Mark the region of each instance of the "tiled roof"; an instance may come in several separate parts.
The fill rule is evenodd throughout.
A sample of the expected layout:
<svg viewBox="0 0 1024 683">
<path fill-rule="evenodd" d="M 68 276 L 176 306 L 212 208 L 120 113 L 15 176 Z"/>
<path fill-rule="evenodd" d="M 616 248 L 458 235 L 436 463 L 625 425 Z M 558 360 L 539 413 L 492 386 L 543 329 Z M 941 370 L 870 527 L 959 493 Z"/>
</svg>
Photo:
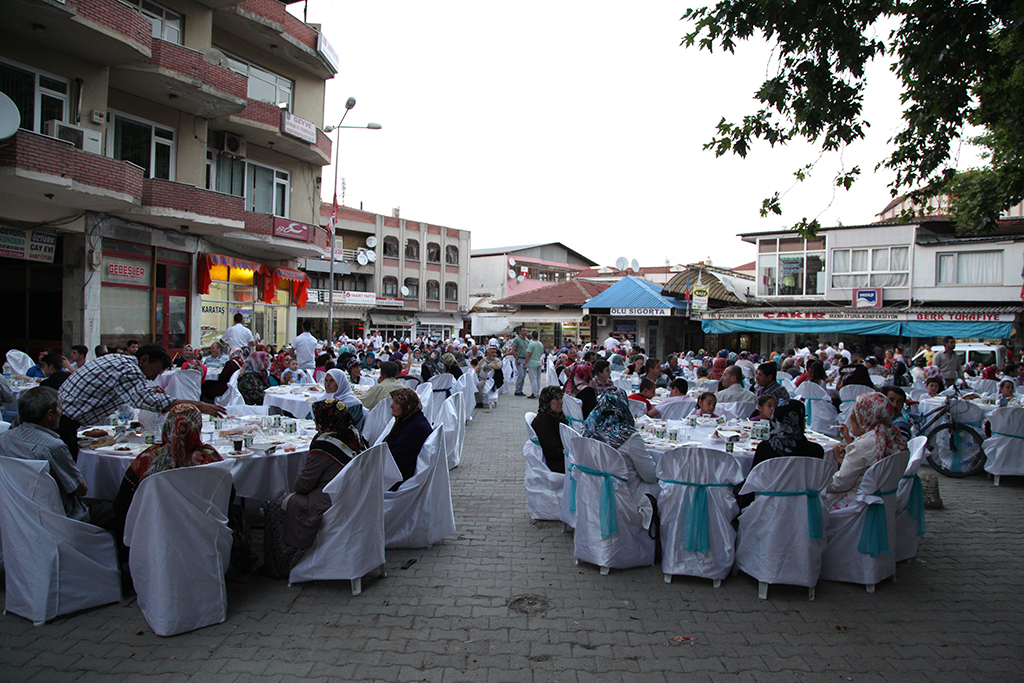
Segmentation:
<svg viewBox="0 0 1024 683">
<path fill-rule="evenodd" d="M 612 283 L 573 280 L 535 289 L 500 300 L 491 303 L 501 305 L 543 305 L 582 306 L 587 300 L 596 296 L 610 287 Z"/>
<path fill-rule="evenodd" d="M 626 276 L 598 295 L 585 303 L 585 307 L 602 309 L 607 308 L 686 308 L 685 304 L 676 301 L 672 299 L 661 296 L 661 287 L 634 276 Z"/>
</svg>

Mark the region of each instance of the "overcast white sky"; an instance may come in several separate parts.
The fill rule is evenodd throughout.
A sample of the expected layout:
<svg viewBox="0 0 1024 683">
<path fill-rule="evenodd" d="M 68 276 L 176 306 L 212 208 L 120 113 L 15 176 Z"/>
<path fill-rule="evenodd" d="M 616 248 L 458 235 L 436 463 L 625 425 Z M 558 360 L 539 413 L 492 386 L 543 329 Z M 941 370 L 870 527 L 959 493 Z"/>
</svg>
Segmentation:
<svg viewBox="0 0 1024 683">
<path fill-rule="evenodd" d="M 868 223 L 889 201 L 889 174 L 873 172 L 899 122 L 898 87 L 886 64 L 874 65 L 865 107 L 871 126 L 868 139 L 843 154 L 822 159 L 812 180 L 798 185 L 783 199 L 784 216 L 759 217 L 761 199 L 793 186 L 793 171 L 817 156 L 809 146 L 757 147 L 745 160 L 701 150 L 722 115 L 734 121 L 756 110 L 752 94 L 764 78 L 769 52 L 765 45 L 743 44 L 735 56 L 680 47 L 686 2 L 524 1 L 514 3 L 396 0 L 385 2 L 309 0 L 308 21 L 320 24 L 340 55 L 341 71 L 327 86 L 325 125 L 339 120 L 349 95 L 358 99 L 345 124 L 381 123 L 382 131 L 341 130 L 341 176 L 347 181 L 346 204 L 386 215 L 399 206 L 402 217 L 471 231 L 474 249 L 558 240 L 605 265 L 622 255 L 646 265 L 692 262 L 710 257 L 715 265 L 732 267 L 754 259 L 754 248 L 734 236 L 738 233 L 779 229 L 808 216 L 826 225 Z M 831 181 L 840 164 L 860 166 L 864 175 L 851 192 L 832 192 Z M 324 170 L 324 199 L 329 201 L 332 175 Z M 302 3 L 290 7 L 301 17 Z"/>
</svg>

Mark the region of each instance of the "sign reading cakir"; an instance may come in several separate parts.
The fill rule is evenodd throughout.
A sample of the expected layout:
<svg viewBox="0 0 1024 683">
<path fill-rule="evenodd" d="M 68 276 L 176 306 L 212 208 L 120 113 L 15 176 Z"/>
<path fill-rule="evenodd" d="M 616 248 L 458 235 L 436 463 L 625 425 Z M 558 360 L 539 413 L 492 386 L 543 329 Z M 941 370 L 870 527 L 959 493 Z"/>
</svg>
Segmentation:
<svg viewBox="0 0 1024 683">
<path fill-rule="evenodd" d="M 853 308 L 826 312 L 822 311 L 717 311 L 703 315 L 707 319 L 730 320 L 750 319 L 801 320 L 866 320 L 889 321 L 930 321 L 953 322 L 1012 322 L 1017 318 L 1015 313 L 924 312 L 878 312 Z"/>
<path fill-rule="evenodd" d="M 276 236 L 305 242 L 309 241 L 311 226 L 303 223 L 292 221 L 282 218 L 275 217 L 273 233 Z"/>
</svg>

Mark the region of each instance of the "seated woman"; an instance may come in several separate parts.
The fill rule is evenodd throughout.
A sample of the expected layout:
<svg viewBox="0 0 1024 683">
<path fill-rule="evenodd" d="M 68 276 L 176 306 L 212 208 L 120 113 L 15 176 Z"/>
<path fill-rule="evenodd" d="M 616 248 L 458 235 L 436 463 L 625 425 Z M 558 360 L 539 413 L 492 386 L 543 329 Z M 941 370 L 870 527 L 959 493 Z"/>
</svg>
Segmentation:
<svg viewBox="0 0 1024 683">
<path fill-rule="evenodd" d="M 352 390 L 347 377 L 340 369 L 333 368 L 328 370 L 323 383 L 324 389 L 327 394 L 326 398 L 337 400 L 343 403 L 351 416 L 354 427 L 361 431 L 365 417 L 363 406 Z"/>
<path fill-rule="evenodd" d="M 358 358 L 353 357 L 348 360 L 346 369 L 347 375 L 350 385 L 355 386 L 360 384 L 362 379 L 362 365 Z"/>
<path fill-rule="evenodd" d="M 582 401 L 582 413 L 585 421 L 597 404 L 597 397 L 596 392 L 592 385 L 592 365 L 581 360 L 573 368 L 572 373 L 566 382 L 565 393 Z"/>
<path fill-rule="evenodd" d="M 272 386 L 277 386 L 284 383 L 281 378 L 282 373 L 288 369 L 289 361 L 291 357 L 287 352 L 283 351 L 275 355 L 274 354 L 268 370 L 268 375 Z"/>
<path fill-rule="evenodd" d="M 173 363 L 174 367 L 182 367 L 185 363 L 196 359 L 195 356 L 194 347 L 187 343 L 183 348 L 181 355 L 174 358 Z"/>
<path fill-rule="evenodd" d="M 238 377 L 238 389 L 247 405 L 262 405 L 264 393 L 270 386 L 268 373 L 269 357 L 266 352 L 254 351 L 246 360 L 242 374 Z"/>
<path fill-rule="evenodd" d="M 857 397 L 850 419 L 849 431 L 856 438 L 850 443 L 833 446 L 833 455 L 840 466 L 828 488 L 827 505 L 834 510 L 845 508 L 853 502 L 863 475 L 870 466 L 884 458 L 907 449 L 907 441 L 897 428 L 892 425 L 894 410 L 892 403 L 882 394 L 875 392 L 868 392 Z"/>
<path fill-rule="evenodd" d="M 875 387 L 867 368 L 863 365 L 856 365 L 851 372 L 843 377 L 842 387 L 858 385 L 874 389 Z"/>
<path fill-rule="evenodd" d="M 595 408 L 585 421 L 582 432 L 583 436 L 605 442 L 617 450 L 623 456 L 628 474 L 627 479 L 627 487 L 637 504 L 645 504 L 645 493 L 657 498 L 658 484 L 655 462 L 637 432 L 634 420 L 630 412 L 625 392 L 617 388 L 612 388 L 600 397 Z"/>
<path fill-rule="evenodd" d="M 758 408 L 751 416 L 751 420 L 755 421 L 762 420 L 766 421 L 771 420 L 773 414 L 778 404 L 778 399 L 774 396 L 765 394 L 758 398 Z"/>
<path fill-rule="evenodd" d="M 638 375 L 642 376 L 646 374 L 646 369 L 645 367 L 647 358 L 642 354 L 636 354 L 626 367 L 623 373 L 623 376 L 630 377 L 634 375 Z"/>
<path fill-rule="evenodd" d="M 546 386 L 540 391 L 537 415 L 531 424 L 536 434 L 549 470 L 556 473 L 564 473 L 565 469 L 563 445 L 561 439 L 559 424 L 569 424 L 562 408 L 564 391 L 556 386 Z"/>
<path fill-rule="evenodd" d="M 229 353 L 229 358 L 225 363 L 217 379 L 204 381 L 201 386 L 201 401 L 208 403 L 214 403 L 216 399 L 223 395 L 228 390 L 228 382 L 233 374 L 242 368 L 243 361 L 243 354 L 241 349 L 237 348 L 232 348 Z"/>
<path fill-rule="evenodd" d="M 444 373 L 450 373 L 453 377 L 453 381 L 460 379 L 462 375 L 462 371 L 458 364 L 457 360 L 454 354 L 450 353 L 445 353 L 441 356 L 441 360 L 444 366 Z"/>
<path fill-rule="evenodd" d="M 805 435 L 806 423 L 804 406 L 800 401 L 791 400 L 775 408 L 770 421 L 770 431 L 768 437 L 759 444 L 754 454 L 753 467 L 770 458 L 791 456 L 821 458 L 825 457 L 822 446 L 808 440 Z"/>
<path fill-rule="evenodd" d="M 383 441 L 388 444 L 393 458 L 404 479 L 389 490 L 394 491 L 415 474 L 417 459 L 423 445 L 432 432 L 431 424 L 422 411 L 422 405 L 416 392 L 408 388 L 401 388 L 391 392 L 390 396 L 392 400 L 391 410 L 395 421 L 391 429 Z"/>
<path fill-rule="evenodd" d="M 697 405 L 696 417 L 703 417 L 718 418 L 719 416 L 714 413 L 717 403 L 717 397 L 715 393 L 711 392 L 704 392 L 699 397 Z"/>
<path fill-rule="evenodd" d="M 333 399 L 315 402 L 312 407 L 317 433 L 310 445 L 304 465 L 294 483 L 294 492 L 268 504 L 266 510 L 264 540 L 264 563 L 261 572 L 273 578 L 284 578 L 313 544 L 324 514 L 331 506 L 331 495 L 323 493 L 323 488 L 357 455 L 369 447 L 353 424 L 351 416 L 342 403 Z"/>
</svg>

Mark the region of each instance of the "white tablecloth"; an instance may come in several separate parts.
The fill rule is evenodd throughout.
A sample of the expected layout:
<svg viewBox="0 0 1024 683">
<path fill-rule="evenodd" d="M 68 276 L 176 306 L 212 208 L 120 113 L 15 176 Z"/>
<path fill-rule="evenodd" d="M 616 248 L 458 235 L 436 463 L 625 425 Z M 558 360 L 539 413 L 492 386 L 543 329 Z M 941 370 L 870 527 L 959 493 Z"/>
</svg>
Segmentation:
<svg viewBox="0 0 1024 683">
<path fill-rule="evenodd" d="M 919 401 L 918 408 L 918 413 L 926 415 L 941 407 L 945 404 L 946 397 L 936 397 L 934 398 L 926 398 Z M 974 401 L 969 402 L 981 409 L 986 416 L 994 410 L 999 407 L 998 404 L 983 403 Z"/>
<path fill-rule="evenodd" d="M 269 407 L 275 407 L 287 412 L 300 419 L 310 417 L 312 404 L 325 398 L 327 394 L 323 392 L 285 393 L 276 393 L 268 390 L 264 395 L 263 405 Z"/>
</svg>

